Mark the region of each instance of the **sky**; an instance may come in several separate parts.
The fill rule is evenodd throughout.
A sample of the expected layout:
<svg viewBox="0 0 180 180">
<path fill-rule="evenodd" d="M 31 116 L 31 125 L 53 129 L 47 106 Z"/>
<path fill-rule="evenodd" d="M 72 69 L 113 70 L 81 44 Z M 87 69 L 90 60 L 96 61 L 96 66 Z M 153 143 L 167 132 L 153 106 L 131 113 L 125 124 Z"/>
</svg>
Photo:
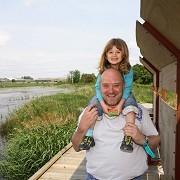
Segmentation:
<svg viewBox="0 0 180 180">
<path fill-rule="evenodd" d="M 23 76 L 30 76 L 35 79 L 40 78 L 50 78 L 67 77 L 70 71 L 78 70 L 81 74 L 86 73 L 90 74 L 94 72 L 97 76 L 98 70 L 97 68 L 99 60 L 105 45 L 111 38 L 121 38 L 125 40 L 128 46 L 130 55 L 130 64 L 133 65 L 140 63 L 139 60 L 140 53 L 136 43 L 136 22 L 137 20 L 141 22 L 140 13 L 140 0 L 83 0 L 7 0 L 9 1 L 0 0 L 0 78 L 19 78 Z"/>
</svg>

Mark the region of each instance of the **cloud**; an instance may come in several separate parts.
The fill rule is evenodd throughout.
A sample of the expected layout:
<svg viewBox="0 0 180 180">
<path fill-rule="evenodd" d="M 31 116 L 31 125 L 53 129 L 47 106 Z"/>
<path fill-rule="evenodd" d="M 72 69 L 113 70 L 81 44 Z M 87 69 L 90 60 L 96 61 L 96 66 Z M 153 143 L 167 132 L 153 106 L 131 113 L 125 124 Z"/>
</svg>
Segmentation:
<svg viewBox="0 0 180 180">
<path fill-rule="evenodd" d="M 2 46 L 7 45 L 7 44 L 10 40 L 11 38 L 9 34 L 5 32 L 1 31 L 0 32 L 0 46 Z"/>
</svg>

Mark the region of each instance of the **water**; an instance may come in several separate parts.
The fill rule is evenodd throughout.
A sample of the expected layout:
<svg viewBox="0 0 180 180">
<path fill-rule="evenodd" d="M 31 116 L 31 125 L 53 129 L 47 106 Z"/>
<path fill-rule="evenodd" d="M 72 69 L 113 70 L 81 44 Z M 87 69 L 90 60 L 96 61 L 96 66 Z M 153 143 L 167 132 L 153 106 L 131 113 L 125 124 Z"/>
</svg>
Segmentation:
<svg viewBox="0 0 180 180">
<path fill-rule="evenodd" d="M 11 113 L 15 110 L 17 110 L 20 106 L 29 101 L 31 101 L 31 100 L 41 96 L 50 95 L 61 92 L 66 92 L 70 91 L 70 90 L 51 87 L 22 87 L 18 88 L 8 88 L 0 89 L 0 123 L 2 123 L 9 115 Z"/>
</svg>

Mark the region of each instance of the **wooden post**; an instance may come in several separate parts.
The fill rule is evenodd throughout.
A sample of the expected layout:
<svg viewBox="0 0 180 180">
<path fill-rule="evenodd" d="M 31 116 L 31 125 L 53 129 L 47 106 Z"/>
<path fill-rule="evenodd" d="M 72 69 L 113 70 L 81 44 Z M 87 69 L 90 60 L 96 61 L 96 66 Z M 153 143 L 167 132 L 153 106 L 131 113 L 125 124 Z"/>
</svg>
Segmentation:
<svg viewBox="0 0 180 180">
<path fill-rule="evenodd" d="M 166 98 L 166 90 L 164 89 L 162 89 L 162 98 L 165 102 Z"/>
<path fill-rule="evenodd" d="M 175 179 L 178 179 L 176 180 L 180 179 L 180 173 L 179 169 L 180 165 L 180 59 L 178 59 L 177 62 L 177 119 L 176 134 L 176 147 L 175 162 Z"/>
</svg>

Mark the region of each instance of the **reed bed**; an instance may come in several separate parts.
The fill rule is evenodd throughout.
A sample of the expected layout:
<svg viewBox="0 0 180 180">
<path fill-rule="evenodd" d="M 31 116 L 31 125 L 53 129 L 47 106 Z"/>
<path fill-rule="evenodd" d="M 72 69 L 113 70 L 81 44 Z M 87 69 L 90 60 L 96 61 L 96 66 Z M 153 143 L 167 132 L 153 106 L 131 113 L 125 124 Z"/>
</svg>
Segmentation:
<svg viewBox="0 0 180 180">
<path fill-rule="evenodd" d="M 76 92 L 64 94 L 64 93 L 38 98 L 26 104 L 20 109 L 14 112 L 6 122 L 0 129 L 2 134 L 7 137 L 8 141 L 5 151 L 1 153 L 0 166 L 0 171 L 3 176 L 3 179 L 27 179 L 32 176 L 35 172 L 47 162 L 70 142 L 71 137 L 76 127 L 78 117 L 82 108 L 86 106 L 89 100 L 95 93 L 93 86 L 84 86 L 82 87 L 76 87 Z"/>
</svg>

